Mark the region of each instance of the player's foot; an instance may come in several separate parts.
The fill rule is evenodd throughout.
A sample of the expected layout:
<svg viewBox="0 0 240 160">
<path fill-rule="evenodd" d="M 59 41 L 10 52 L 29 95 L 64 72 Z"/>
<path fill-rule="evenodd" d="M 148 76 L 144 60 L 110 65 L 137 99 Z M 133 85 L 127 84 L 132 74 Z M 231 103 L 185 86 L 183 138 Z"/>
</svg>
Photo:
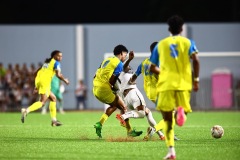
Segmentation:
<svg viewBox="0 0 240 160">
<path fill-rule="evenodd" d="M 43 109 L 42 110 L 41 114 L 46 114 L 47 112 L 45 108 Z"/>
<path fill-rule="evenodd" d="M 175 134 L 174 137 L 175 142 L 176 141 L 180 140 L 178 137 L 177 138 Z"/>
<path fill-rule="evenodd" d="M 56 120 L 57 121 L 52 121 L 51 125 L 54 126 L 61 126 L 62 124 L 60 121 Z"/>
<path fill-rule="evenodd" d="M 22 117 L 21 115 L 21 121 L 23 124 L 27 115 L 27 109 L 23 108 L 21 110 Z"/>
<path fill-rule="evenodd" d="M 101 138 L 102 138 L 101 132 L 102 128 L 102 124 L 99 122 L 97 122 L 94 126 L 95 129 L 96 127 L 96 133 L 100 139 Z"/>
<path fill-rule="evenodd" d="M 176 113 L 175 112 L 176 116 L 176 119 L 175 117 L 176 121 L 176 124 L 179 126 L 183 126 L 185 122 L 185 113 L 183 108 L 182 107 L 178 107 Z"/>
<path fill-rule="evenodd" d="M 176 156 L 175 155 L 167 154 L 168 155 L 163 158 L 165 160 L 175 160 L 176 158 Z"/>
<path fill-rule="evenodd" d="M 61 109 L 59 112 L 62 114 L 65 114 L 64 110 Z"/>
<path fill-rule="evenodd" d="M 120 114 L 116 114 L 117 121 L 118 119 L 120 122 L 121 126 L 126 127 L 126 123 Z"/>
<path fill-rule="evenodd" d="M 150 138 L 151 140 L 151 138 L 155 132 L 155 129 L 153 127 L 149 126 L 147 130 L 147 134 L 144 138 L 143 140 L 144 140 L 148 141 Z"/>
<path fill-rule="evenodd" d="M 164 141 L 165 140 L 165 136 L 164 135 L 160 135 L 159 138 L 160 140 Z"/>
<path fill-rule="evenodd" d="M 139 136 L 144 132 L 140 131 L 137 131 L 134 129 L 126 134 L 130 137 L 135 137 Z"/>
</svg>

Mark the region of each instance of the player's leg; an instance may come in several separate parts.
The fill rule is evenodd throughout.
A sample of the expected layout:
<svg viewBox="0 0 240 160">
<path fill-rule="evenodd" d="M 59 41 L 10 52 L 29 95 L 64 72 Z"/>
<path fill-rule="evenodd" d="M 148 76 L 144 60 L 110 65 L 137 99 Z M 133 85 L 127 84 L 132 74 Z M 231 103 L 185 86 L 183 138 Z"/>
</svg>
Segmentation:
<svg viewBox="0 0 240 160">
<path fill-rule="evenodd" d="M 56 100 L 56 96 L 51 92 L 50 91 L 49 100 L 50 100 L 49 104 L 49 108 L 50 114 L 52 121 L 51 125 L 54 126 L 61 126 L 62 124 L 62 123 L 58 121 L 56 117 L 57 113 L 56 109 L 57 111 Z"/>
<path fill-rule="evenodd" d="M 192 112 L 190 104 L 190 97 L 191 92 L 189 91 L 177 91 L 176 94 L 177 110 L 175 112 L 175 120 L 177 125 L 179 126 L 183 126 L 187 119 L 187 113 Z"/>
<path fill-rule="evenodd" d="M 42 109 L 41 114 L 46 114 L 47 113 L 47 109 L 49 106 L 49 101 L 48 99 L 44 105 L 43 105 Z"/>
<path fill-rule="evenodd" d="M 146 106 L 146 115 L 149 125 L 154 128 L 156 125 L 157 124 L 154 118 L 153 117 L 151 110 L 149 110 Z M 156 132 L 161 140 L 165 140 L 165 137 L 163 133 L 159 130 L 157 130 L 155 129 Z M 143 138 L 145 139 L 149 137 L 149 136 L 148 135 Z"/>
<path fill-rule="evenodd" d="M 175 95 L 176 95 L 175 91 L 166 91 L 162 92 L 159 92 L 158 97 L 157 105 L 156 109 L 161 111 L 163 119 L 164 119 L 164 127 L 163 129 L 165 137 L 165 141 L 167 146 L 169 150 L 166 156 L 164 159 L 172 158 L 173 160 L 176 156 L 176 155 L 174 147 L 174 124 L 175 126 L 173 115 L 173 111 L 176 105 L 176 99 Z"/>
<path fill-rule="evenodd" d="M 40 94 L 40 100 L 33 103 L 32 105 L 25 109 L 26 108 L 22 108 L 21 111 L 21 115 L 22 113 L 21 118 L 22 123 L 24 123 L 26 117 L 29 113 L 34 111 L 37 110 L 43 106 L 43 103 L 44 105 L 47 99 L 47 95 L 45 94 Z"/>
<path fill-rule="evenodd" d="M 96 133 L 100 139 L 101 138 L 102 138 L 101 132 L 103 124 L 107 121 L 108 117 L 117 109 L 115 103 L 117 103 L 118 100 L 115 94 L 113 94 L 111 88 L 109 87 L 103 86 L 105 87 L 94 86 L 93 89 L 93 93 L 96 98 L 103 103 L 111 105 L 110 106 L 110 107 L 106 109 L 106 110 L 101 116 L 99 121 L 95 123 L 94 128 L 96 129 Z"/>
<path fill-rule="evenodd" d="M 175 159 L 176 157 L 176 155 L 174 145 L 175 145 L 174 142 L 174 124 L 176 124 L 172 121 L 174 120 L 172 112 L 173 111 L 167 112 L 162 111 L 162 113 L 164 120 L 164 133 L 166 136 L 165 141 L 168 148 L 168 152 L 166 156 L 165 155 L 164 159 Z"/>
<path fill-rule="evenodd" d="M 125 119 L 132 118 L 144 118 L 145 116 L 145 108 L 146 104 L 144 99 L 142 95 L 139 90 L 135 88 L 135 89 L 130 90 L 126 96 L 125 94 L 124 101 L 127 106 L 131 111 L 129 111 L 121 115 L 121 118 L 125 120 Z M 117 119 L 120 120 L 122 119 Z"/>
<path fill-rule="evenodd" d="M 56 94 L 57 103 L 57 107 L 58 109 L 61 114 L 65 114 L 64 110 L 63 109 L 63 97 L 62 93 L 58 90 L 58 92 Z"/>
</svg>

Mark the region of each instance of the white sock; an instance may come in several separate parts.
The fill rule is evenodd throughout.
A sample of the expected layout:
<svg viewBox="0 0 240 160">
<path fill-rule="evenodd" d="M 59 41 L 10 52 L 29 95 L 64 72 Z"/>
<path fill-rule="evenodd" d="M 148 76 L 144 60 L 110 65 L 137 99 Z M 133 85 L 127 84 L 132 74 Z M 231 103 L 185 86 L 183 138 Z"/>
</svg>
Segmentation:
<svg viewBox="0 0 240 160">
<path fill-rule="evenodd" d="M 138 111 L 135 110 L 127 112 L 125 114 L 121 115 L 123 118 L 123 119 L 132 118 L 144 118 L 145 116 L 145 112 L 142 110 Z"/>
<path fill-rule="evenodd" d="M 156 121 L 154 119 L 152 115 L 152 113 L 150 110 L 147 116 L 147 119 L 150 126 L 153 127 L 156 125 Z"/>
<path fill-rule="evenodd" d="M 159 136 L 164 136 L 164 135 L 160 130 L 156 132 Z"/>
<path fill-rule="evenodd" d="M 170 154 L 175 156 L 176 152 L 175 154 L 175 148 L 172 146 L 169 147 L 169 152 Z"/>
</svg>

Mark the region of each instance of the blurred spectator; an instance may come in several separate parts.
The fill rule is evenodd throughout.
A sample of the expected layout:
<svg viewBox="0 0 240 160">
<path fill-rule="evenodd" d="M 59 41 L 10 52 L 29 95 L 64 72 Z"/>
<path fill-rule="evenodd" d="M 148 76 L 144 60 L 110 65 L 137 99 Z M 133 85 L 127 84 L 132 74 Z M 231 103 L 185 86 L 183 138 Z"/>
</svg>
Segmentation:
<svg viewBox="0 0 240 160">
<path fill-rule="evenodd" d="M 85 101 L 87 97 L 87 88 L 84 83 L 83 80 L 79 80 L 75 90 L 76 102 L 76 108 L 77 110 L 82 109 L 80 110 L 85 109 L 87 108 Z"/>
<path fill-rule="evenodd" d="M 0 78 L 5 76 L 6 72 L 6 70 L 1 62 L 0 63 Z"/>
<path fill-rule="evenodd" d="M 13 64 L 9 63 L 7 69 L 4 68 L 2 63 L 0 63 L 0 111 L 17 111 L 23 104 L 23 106 L 27 106 L 37 99 L 38 97 L 32 94 L 34 89 L 34 79 L 33 72 L 35 71 L 34 64 L 31 64 L 31 68 L 28 68 L 26 63 L 24 63 L 21 67 L 21 65 L 17 63 L 13 65 Z"/>
<path fill-rule="evenodd" d="M 3 76 L 0 76 L 0 111 L 6 111 L 7 109 L 7 105 L 6 101 L 7 97 L 6 96 L 6 91 L 5 93 L 6 89 L 6 82 Z"/>
<path fill-rule="evenodd" d="M 240 107 L 240 80 L 237 81 L 236 90 L 236 106 L 239 107 Z"/>
</svg>

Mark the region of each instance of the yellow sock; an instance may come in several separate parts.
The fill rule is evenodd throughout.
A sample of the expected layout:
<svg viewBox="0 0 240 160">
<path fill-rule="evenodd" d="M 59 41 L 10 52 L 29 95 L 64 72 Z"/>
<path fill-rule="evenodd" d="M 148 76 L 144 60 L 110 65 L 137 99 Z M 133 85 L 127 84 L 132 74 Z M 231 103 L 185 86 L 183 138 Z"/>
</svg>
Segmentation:
<svg viewBox="0 0 240 160">
<path fill-rule="evenodd" d="M 56 120 L 56 102 L 50 101 L 49 105 L 49 109 L 51 118 Z"/>
<path fill-rule="evenodd" d="M 160 121 L 158 121 L 160 122 L 153 127 L 157 130 L 156 131 L 162 130 L 164 127 L 164 121 L 163 119 Z"/>
<path fill-rule="evenodd" d="M 129 118 L 126 122 L 126 126 L 127 132 L 133 131 L 132 130 L 131 126 L 129 120 Z"/>
<path fill-rule="evenodd" d="M 163 130 L 164 132 L 166 145 L 169 147 L 172 146 L 173 148 L 174 144 L 174 123 L 168 121 L 164 121 L 164 126 Z"/>
<path fill-rule="evenodd" d="M 103 125 L 107 120 L 108 119 L 108 115 L 104 113 L 101 117 L 100 119 L 100 123 Z"/>
<path fill-rule="evenodd" d="M 28 108 L 29 112 L 35 111 L 36 110 L 42 107 L 42 102 L 38 101 L 34 103 Z"/>
</svg>

